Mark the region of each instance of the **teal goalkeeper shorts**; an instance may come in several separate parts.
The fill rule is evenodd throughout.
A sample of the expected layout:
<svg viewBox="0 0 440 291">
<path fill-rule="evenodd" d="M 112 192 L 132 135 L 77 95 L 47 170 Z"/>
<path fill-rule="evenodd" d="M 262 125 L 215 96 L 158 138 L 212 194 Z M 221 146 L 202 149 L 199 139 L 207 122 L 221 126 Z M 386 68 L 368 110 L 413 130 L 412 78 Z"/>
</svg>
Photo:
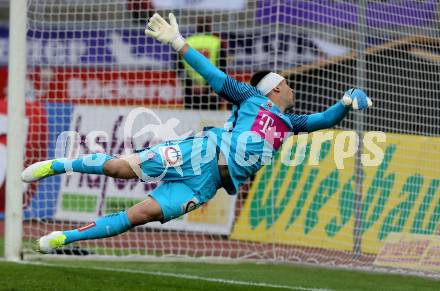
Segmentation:
<svg viewBox="0 0 440 291">
<path fill-rule="evenodd" d="M 207 136 L 202 137 L 194 137 L 182 140 L 170 141 L 156 145 L 139 153 L 141 161 L 142 180 L 146 181 L 157 180 L 161 183 L 150 195 L 161 207 L 163 214 L 163 223 L 178 217 L 199 207 L 211 199 L 216 193 L 217 189 L 221 188 L 221 180 L 218 166 L 216 146 Z"/>
</svg>

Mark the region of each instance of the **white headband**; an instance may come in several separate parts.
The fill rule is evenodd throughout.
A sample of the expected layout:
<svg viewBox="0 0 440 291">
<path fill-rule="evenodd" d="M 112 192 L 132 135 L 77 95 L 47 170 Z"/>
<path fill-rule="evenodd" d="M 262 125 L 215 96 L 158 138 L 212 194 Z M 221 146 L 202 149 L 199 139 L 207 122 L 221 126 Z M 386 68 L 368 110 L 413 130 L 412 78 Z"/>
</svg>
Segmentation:
<svg viewBox="0 0 440 291">
<path fill-rule="evenodd" d="M 277 86 L 285 79 L 284 77 L 276 73 L 272 72 L 269 72 L 256 86 L 256 88 L 261 91 L 264 95 L 266 95 Z"/>
</svg>

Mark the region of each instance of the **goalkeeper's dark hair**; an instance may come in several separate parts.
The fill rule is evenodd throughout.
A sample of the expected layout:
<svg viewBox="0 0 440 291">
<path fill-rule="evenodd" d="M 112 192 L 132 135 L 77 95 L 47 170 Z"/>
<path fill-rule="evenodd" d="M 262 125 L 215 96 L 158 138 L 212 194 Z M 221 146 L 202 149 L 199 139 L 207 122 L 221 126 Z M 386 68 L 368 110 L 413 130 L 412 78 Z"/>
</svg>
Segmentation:
<svg viewBox="0 0 440 291">
<path fill-rule="evenodd" d="M 255 87 L 256 87 L 259 82 L 268 74 L 272 71 L 267 70 L 263 70 L 256 73 L 251 77 L 250 84 Z"/>
</svg>

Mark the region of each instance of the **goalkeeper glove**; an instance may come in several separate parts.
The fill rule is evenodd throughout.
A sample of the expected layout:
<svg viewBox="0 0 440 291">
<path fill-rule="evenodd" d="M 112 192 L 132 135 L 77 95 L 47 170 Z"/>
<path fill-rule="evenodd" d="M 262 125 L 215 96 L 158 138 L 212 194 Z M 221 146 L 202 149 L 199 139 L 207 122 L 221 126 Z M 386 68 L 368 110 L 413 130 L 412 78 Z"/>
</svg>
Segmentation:
<svg viewBox="0 0 440 291">
<path fill-rule="evenodd" d="M 169 44 L 177 51 L 183 48 L 185 44 L 185 40 L 182 36 L 179 31 L 177 22 L 175 17 L 173 13 L 169 13 L 169 19 L 170 23 L 166 22 L 157 12 L 149 20 L 147 26 L 145 30 L 145 34 L 156 39 L 157 40 L 165 44 Z"/>
<path fill-rule="evenodd" d="M 341 100 L 341 102 L 346 106 L 350 106 L 350 105 L 356 110 L 362 110 L 372 106 L 372 102 L 371 100 L 366 94 L 363 90 L 355 88 L 347 90 Z"/>
</svg>

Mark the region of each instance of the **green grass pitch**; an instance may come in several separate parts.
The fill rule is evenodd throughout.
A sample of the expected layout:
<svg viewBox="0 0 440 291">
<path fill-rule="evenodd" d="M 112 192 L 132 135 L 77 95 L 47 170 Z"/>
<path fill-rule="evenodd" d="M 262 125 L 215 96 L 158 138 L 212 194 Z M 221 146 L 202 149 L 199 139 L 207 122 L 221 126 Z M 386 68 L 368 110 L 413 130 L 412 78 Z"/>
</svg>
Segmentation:
<svg viewBox="0 0 440 291">
<path fill-rule="evenodd" d="M 53 260 L 45 260 L 40 262 L 22 263 L 11 263 L 0 260 L 0 290 L 150 290 L 290 290 L 309 291 L 344 290 L 440 290 L 440 281 L 412 276 L 391 275 L 315 267 L 291 265 L 254 264 L 250 263 L 219 264 L 172 262 L 123 262 L 119 261 Z M 1 253 L 4 245 L 0 240 Z"/>
</svg>

